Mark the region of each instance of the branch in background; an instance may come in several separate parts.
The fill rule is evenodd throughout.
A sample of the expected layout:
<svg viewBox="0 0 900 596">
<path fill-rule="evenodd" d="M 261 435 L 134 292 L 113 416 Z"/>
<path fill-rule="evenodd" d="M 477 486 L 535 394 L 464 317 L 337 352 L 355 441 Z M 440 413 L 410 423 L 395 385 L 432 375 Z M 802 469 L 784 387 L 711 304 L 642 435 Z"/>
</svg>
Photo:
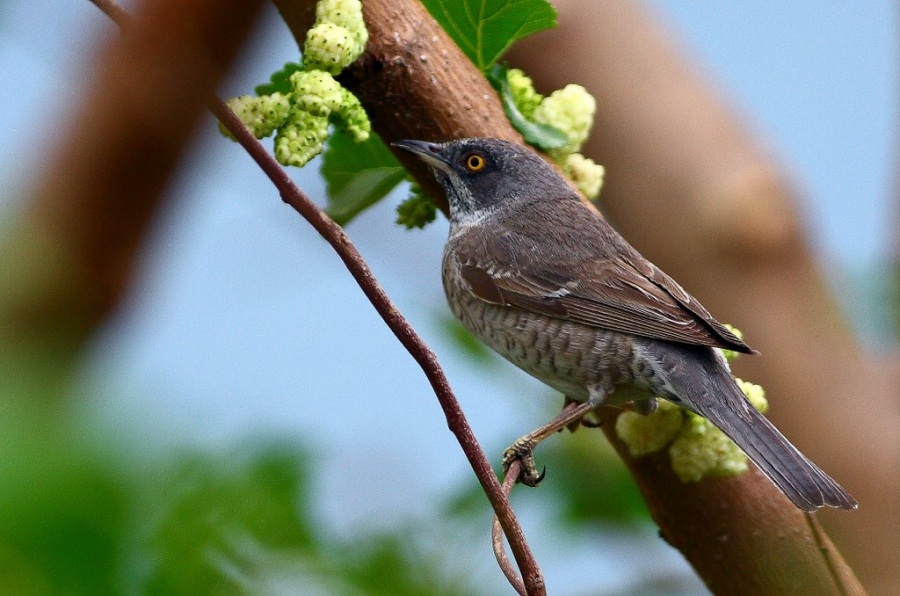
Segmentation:
<svg viewBox="0 0 900 596">
<path fill-rule="evenodd" d="M 46 158 L 40 182 L 24 203 L 22 212 L 0 243 L 0 260 L 4 267 L 4 290 L 0 298 L 0 350 L 12 353 L 2 359 L 14 370 L 0 370 L 0 378 L 23 384 L 22 396 L 33 396 L 35 387 L 49 388 L 48 379 L 53 376 L 65 384 L 70 366 L 94 331 L 119 303 L 132 277 L 140 245 L 161 202 L 162 193 L 204 114 L 204 97 L 218 85 L 248 34 L 263 1 L 161 0 L 141 4 L 142 18 L 120 38 L 98 50 L 97 67 L 80 106 L 73 106 L 69 128 L 57 134 L 60 144 Z"/>
<path fill-rule="evenodd" d="M 521 141 L 503 114 L 499 100 L 481 73 L 468 61 L 418 2 L 411 0 L 365 0 L 364 17 L 371 36 L 365 53 L 341 79 L 357 95 L 370 115 L 375 130 L 387 143 L 408 137 L 429 140 L 485 136 Z M 810 535 L 806 515 L 788 502 L 760 473 L 750 473 L 720 481 L 709 481 L 693 485 L 673 484 L 674 475 L 661 470 L 620 450 L 620 454 L 632 470 L 665 536 L 673 544 L 692 555 L 689 540 L 716 545 L 722 538 L 721 527 L 697 521 L 707 512 L 727 508 L 731 514 L 728 528 L 735 528 L 733 535 L 762 536 L 779 542 L 779 554 L 801 566 L 792 577 L 817 577 L 817 585 L 834 580 L 814 540 L 806 543 L 801 537 Z M 718 549 L 707 562 L 690 559 L 710 585 L 728 585 L 740 576 L 747 585 L 766 585 L 768 544 L 764 541 L 751 541 L 752 550 Z M 303 35 L 313 20 L 312 2 L 274 1 L 301 46 Z M 559 69 L 562 62 L 570 66 L 565 81 L 547 85 L 551 90 L 578 79 L 577 72 L 590 62 L 575 63 L 569 58 L 546 59 L 552 53 L 545 48 L 544 69 Z M 430 175 L 416 164 L 410 168 L 420 184 L 438 200 L 445 200 Z M 616 96 L 605 96 L 602 84 L 592 89 L 594 95 L 610 103 L 603 109 L 610 118 L 627 109 Z M 666 498 L 670 490 L 677 490 L 692 507 L 683 509 L 677 500 Z M 644 151 L 662 150 L 666 143 L 642 140 Z M 640 46 L 642 37 L 637 35 L 621 43 L 631 47 Z M 616 48 L 609 46 L 607 59 L 616 62 Z M 587 15 L 598 8 L 595 3 L 582 7 Z M 614 169 L 608 168 L 611 180 L 617 176 Z M 852 573 L 846 581 L 852 592 Z M 657 101 L 654 94 L 643 101 Z M 602 135 L 604 123 L 596 127 Z M 737 572 L 754 574 L 748 578 Z"/>
<path fill-rule="evenodd" d="M 764 385 L 771 407 L 768 415 L 794 444 L 851 492 L 861 505 L 855 513 L 821 511 L 818 515 L 867 587 L 884 594 L 900 593 L 900 510 L 896 470 L 900 469 L 900 419 L 897 399 L 900 382 L 899 354 L 867 355 L 854 338 L 805 235 L 799 199 L 780 166 L 695 65 L 685 59 L 681 45 L 635 1 L 554 0 L 559 12 L 559 29 L 536 34 L 514 46 L 510 60 L 525 68 L 540 87 L 552 89 L 570 81 L 584 85 L 597 99 L 596 123 L 584 152 L 605 166 L 608 174 L 600 199 L 604 211 L 629 241 L 703 302 L 718 319 L 730 321 L 745 331 L 762 356 L 742 358 L 734 365 L 738 376 Z"/>
</svg>

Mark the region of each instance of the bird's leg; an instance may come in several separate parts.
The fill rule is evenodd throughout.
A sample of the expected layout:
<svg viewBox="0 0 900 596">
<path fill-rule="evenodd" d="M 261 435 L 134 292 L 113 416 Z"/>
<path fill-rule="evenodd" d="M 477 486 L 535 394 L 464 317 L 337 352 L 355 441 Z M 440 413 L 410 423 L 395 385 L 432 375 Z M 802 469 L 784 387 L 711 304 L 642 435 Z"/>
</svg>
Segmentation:
<svg viewBox="0 0 900 596">
<path fill-rule="evenodd" d="M 590 419 L 586 416 L 578 420 L 575 420 L 567 425 L 568 430 L 574 433 L 579 427 L 583 426 L 586 428 L 597 428 L 601 426 L 601 422 L 596 419 Z M 564 410 L 572 404 L 576 404 L 581 402 L 565 395 L 564 400 Z"/>
<path fill-rule="evenodd" d="M 538 473 L 534 462 L 533 449 L 541 442 L 563 428 L 576 423 L 597 406 L 592 398 L 586 402 L 569 401 L 559 415 L 548 423 L 516 440 L 503 454 L 503 462 L 504 472 L 508 470 L 512 463 L 518 460 L 522 465 L 522 471 L 519 481 L 528 486 L 536 487 L 543 478 L 544 472 Z"/>
</svg>

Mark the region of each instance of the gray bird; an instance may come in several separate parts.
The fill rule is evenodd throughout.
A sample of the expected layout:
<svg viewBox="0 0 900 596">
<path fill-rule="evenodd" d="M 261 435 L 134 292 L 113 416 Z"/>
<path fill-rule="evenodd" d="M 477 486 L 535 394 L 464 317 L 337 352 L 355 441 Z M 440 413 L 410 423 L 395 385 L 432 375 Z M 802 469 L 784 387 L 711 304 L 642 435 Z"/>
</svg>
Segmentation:
<svg viewBox="0 0 900 596">
<path fill-rule="evenodd" d="M 658 395 L 705 417 L 730 437 L 797 507 L 811 512 L 824 505 L 851 510 L 858 504 L 842 487 L 799 452 L 743 395 L 718 347 L 745 353 L 757 353 L 713 317 L 697 300 L 628 244 L 546 161 L 528 149 L 498 139 L 470 138 L 439 144 L 407 139 L 393 144 L 425 161 L 445 190 L 450 209 L 450 234 L 444 251 L 442 275 L 445 293 L 454 315 L 479 339 L 520 368 L 581 405 L 577 417 L 598 406 L 634 402 L 640 411 L 652 411 Z M 524 437 L 505 455 L 505 462 L 522 455 L 532 483 L 537 481 L 530 449 L 543 438 L 572 420 L 571 416 Z"/>
</svg>

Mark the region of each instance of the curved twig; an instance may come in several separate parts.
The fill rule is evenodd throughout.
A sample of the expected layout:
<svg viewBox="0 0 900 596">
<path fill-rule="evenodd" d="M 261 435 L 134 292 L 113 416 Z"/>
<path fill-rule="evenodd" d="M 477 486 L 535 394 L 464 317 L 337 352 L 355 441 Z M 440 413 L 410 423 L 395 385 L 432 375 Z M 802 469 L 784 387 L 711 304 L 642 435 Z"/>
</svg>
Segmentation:
<svg viewBox="0 0 900 596">
<path fill-rule="evenodd" d="M 506 554 L 503 542 L 504 533 L 496 512 L 492 521 L 492 547 L 498 564 L 509 582 L 520 596 L 525 596 L 527 592 L 522 579 L 519 575 Z M 517 460 L 512 463 L 507 471 L 502 486 L 504 495 L 508 498 L 521 473 L 522 463 Z"/>
<path fill-rule="evenodd" d="M 278 190 L 283 201 L 295 209 L 331 245 L 380 316 L 398 339 L 420 366 L 428 379 L 444 412 L 449 428 L 453 432 L 484 490 L 505 533 L 522 573 L 522 593 L 541 595 L 546 593 L 543 578 L 508 499 L 467 421 L 434 354 L 390 300 L 343 229 L 314 204 L 311 199 L 296 186 L 284 170 L 220 98 L 213 96 L 208 99 L 208 107 L 269 178 Z M 126 25 L 130 16 L 113 0 L 90 0 L 120 26 Z"/>
<path fill-rule="evenodd" d="M 389 328 L 420 366 L 428 379 L 446 416 L 448 426 L 457 438 L 495 512 L 519 564 L 529 594 L 545 594 L 542 575 L 526 541 L 520 525 L 487 459 L 467 421 L 434 354 L 390 300 L 342 228 L 314 204 L 293 182 L 287 174 L 262 145 L 243 125 L 236 115 L 219 99 L 215 98 L 210 101 L 210 109 L 264 171 L 279 191 L 283 200 L 308 221 L 313 227 L 335 250 L 363 292 Z"/>
</svg>

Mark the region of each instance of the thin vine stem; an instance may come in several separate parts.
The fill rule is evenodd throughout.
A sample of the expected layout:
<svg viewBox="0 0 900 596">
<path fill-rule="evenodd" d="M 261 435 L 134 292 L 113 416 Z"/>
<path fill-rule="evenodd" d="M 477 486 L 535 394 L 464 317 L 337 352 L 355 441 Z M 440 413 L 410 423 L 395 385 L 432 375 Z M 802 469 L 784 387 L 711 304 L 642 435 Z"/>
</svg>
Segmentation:
<svg viewBox="0 0 900 596">
<path fill-rule="evenodd" d="M 389 328 L 422 369 L 430 383 L 445 415 L 449 428 L 457 438 L 502 527 L 520 570 L 526 593 L 530 595 L 545 595 L 546 590 L 542 574 L 526 540 L 522 529 L 501 486 L 463 413 L 446 377 L 435 355 L 394 305 L 342 228 L 320 209 L 290 178 L 283 168 L 219 97 L 213 96 L 208 99 L 208 107 L 269 178 L 280 194 L 283 201 L 294 209 L 331 245 L 363 292 Z M 131 16 L 113 0 L 89 0 L 121 27 L 127 26 Z"/>
</svg>

